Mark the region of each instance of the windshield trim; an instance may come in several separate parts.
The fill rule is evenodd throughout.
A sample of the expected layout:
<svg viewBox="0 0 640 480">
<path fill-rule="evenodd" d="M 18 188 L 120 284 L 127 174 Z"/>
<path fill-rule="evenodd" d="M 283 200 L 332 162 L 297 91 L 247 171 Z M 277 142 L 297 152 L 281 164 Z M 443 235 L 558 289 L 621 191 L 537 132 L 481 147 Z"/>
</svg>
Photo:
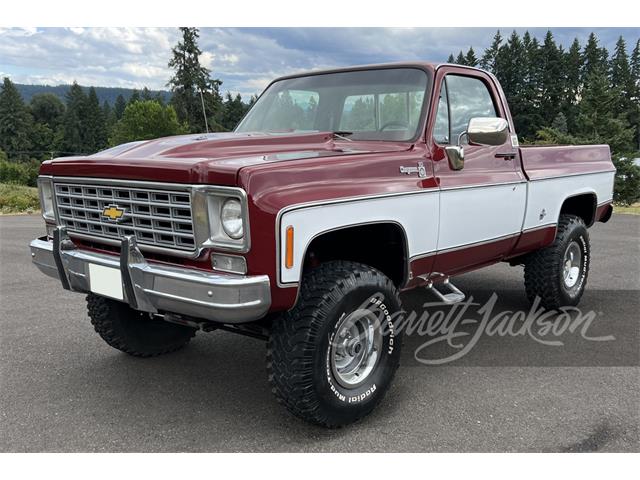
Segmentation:
<svg viewBox="0 0 640 480">
<path fill-rule="evenodd" d="M 355 140 L 353 141 L 395 143 L 416 143 L 421 137 L 426 139 L 426 122 L 431 102 L 431 97 L 433 81 L 433 70 L 426 65 L 396 63 L 394 64 L 386 64 L 371 66 L 359 66 L 329 70 L 315 71 L 306 72 L 279 77 L 271 81 L 267 86 L 260 94 L 250 109 L 246 112 L 233 130 L 235 132 L 253 109 L 263 95 L 276 83 L 282 81 L 291 79 L 350 72 L 404 69 L 412 69 L 421 71 L 426 74 L 426 85 L 421 114 L 416 130 L 416 134 L 408 140 L 387 140 L 379 139 Z"/>
</svg>

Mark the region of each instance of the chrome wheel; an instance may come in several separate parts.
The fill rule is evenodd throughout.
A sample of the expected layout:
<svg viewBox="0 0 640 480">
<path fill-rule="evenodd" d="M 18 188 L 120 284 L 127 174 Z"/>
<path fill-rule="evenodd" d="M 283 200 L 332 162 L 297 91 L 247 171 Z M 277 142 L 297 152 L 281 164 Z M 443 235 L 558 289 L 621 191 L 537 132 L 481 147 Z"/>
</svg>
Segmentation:
<svg viewBox="0 0 640 480">
<path fill-rule="evenodd" d="M 353 312 L 342 319 L 336 329 L 329 353 L 333 375 L 341 386 L 351 389 L 361 384 L 374 370 L 379 358 L 383 339 L 378 319 L 374 313 L 364 308 Z"/>
<path fill-rule="evenodd" d="M 570 289 L 574 287 L 580 278 L 582 257 L 582 253 L 579 245 L 576 241 L 572 241 L 565 252 L 563 266 L 563 280 L 566 288 Z"/>
</svg>

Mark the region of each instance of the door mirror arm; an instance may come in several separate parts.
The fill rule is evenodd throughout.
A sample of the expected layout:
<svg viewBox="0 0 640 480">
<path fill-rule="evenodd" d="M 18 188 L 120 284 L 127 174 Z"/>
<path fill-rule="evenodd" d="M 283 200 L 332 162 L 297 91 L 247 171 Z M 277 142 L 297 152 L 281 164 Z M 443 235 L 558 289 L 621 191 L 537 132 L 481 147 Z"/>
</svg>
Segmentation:
<svg viewBox="0 0 640 480">
<path fill-rule="evenodd" d="M 461 145 L 462 138 L 466 136 L 468 137 L 467 131 L 463 131 L 463 132 L 459 134 L 456 146 L 451 146 L 445 147 L 445 152 L 447 156 L 450 168 L 455 171 L 463 169 L 464 165 L 464 149 Z"/>
</svg>

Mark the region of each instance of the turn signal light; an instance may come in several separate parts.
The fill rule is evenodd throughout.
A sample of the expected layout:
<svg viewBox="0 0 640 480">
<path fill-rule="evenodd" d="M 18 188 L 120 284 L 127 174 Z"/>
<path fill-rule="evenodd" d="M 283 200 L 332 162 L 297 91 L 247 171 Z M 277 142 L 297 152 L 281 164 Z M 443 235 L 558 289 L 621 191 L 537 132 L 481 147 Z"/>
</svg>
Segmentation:
<svg viewBox="0 0 640 480">
<path fill-rule="evenodd" d="M 285 267 L 290 270 L 293 266 L 294 258 L 294 251 L 293 247 L 294 243 L 294 230 L 293 226 L 288 226 L 286 230 L 286 234 L 285 257 Z"/>
</svg>

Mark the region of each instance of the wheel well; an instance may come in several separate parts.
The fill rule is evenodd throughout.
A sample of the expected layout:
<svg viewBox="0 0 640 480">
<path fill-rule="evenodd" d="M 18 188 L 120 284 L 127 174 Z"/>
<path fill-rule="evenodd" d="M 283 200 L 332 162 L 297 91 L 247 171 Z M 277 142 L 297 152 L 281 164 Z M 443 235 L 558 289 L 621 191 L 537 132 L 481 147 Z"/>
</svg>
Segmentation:
<svg viewBox="0 0 640 480">
<path fill-rule="evenodd" d="M 561 207 L 560 214 L 572 214 L 582 218 L 588 227 L 594 223 L 597 203 L 596 195 L 592 193 L 587 193 L 567 198 Z"/>
<path fill-rule="evenodd" d="M 402 286 L 407 280 L 407 244 L 404 229 L 396 223 L 376 223 L 342 228 L 321 234 L 313 239 L 306 251 L 303 270 L 305 271 L 327 261 L 338 260 L 347 260 L 365 264 L 379 270 L 390 278 L 397 287 Z"/>
</svg>

